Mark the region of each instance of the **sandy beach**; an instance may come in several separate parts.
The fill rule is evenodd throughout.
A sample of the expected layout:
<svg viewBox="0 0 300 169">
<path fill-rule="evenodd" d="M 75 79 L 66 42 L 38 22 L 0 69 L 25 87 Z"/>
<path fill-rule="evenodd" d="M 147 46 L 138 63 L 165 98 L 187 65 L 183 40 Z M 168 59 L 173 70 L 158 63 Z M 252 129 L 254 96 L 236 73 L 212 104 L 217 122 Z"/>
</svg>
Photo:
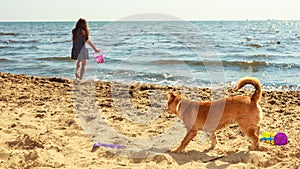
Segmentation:
<svg viewBox="0 0 300 169">
<path fill-rule="evenodd" d="M 298 141 L 300 133 L 300 91 L 264 91 L 260 102 L 264 115 L 261 126 L 262 130 L 276 133 L 283 132 L 288 135 L 289 141 L 287 145 L 281 146 L 272 145 L 264 142 L 260 142 L 261 151 L 249 151 L 250 140 L 239 130 L 237 125 L 233 124 L 217 132 L 218 143 L 215 149 L 208 151 L 209 141 L 200 144 L 198 139 L 194 139 L 187 147 L 184 153 L 178 154 L 161 151 L 156 154 L 142 158 L 127 156 L 116 153 L 107 147 L 99 147 L 95 152 L 90 151 L 98 136 L 87 132 L 88 128 L 84 121 L 80 121 L 82 114 L 77 110 L 81 110 L 77 103 L 83 103 L 87 101 L 84 92 L 92 92 L 95 96 L 93 101 L 100 112 L 102 119 L 121 135 L 131 139 L 151 138 L 162 134 L 176 122 L 180 122 L 178 118 L 165 112 L 167 99 L 165 95 L 167 91 L 182 91 L 194 100 L 209 101 L 212 93 L 210 89 L 202 88 L 173 87 L 147 84 L 114 84 L 110 82 L 91 82 L 87 81 L 77 82 L 71 80 L 52 77 L 40 77 L 0 73 L 0 168 L 97 168 L 112 168 L 117 169 L 144 168 L 148 169 L 157 168 L 293 168 L 300 168 L 300 145 Z M 226 91 L 226 96 L 243 95 L 251 95 L 253 91 L 249 90 L 237 91 L 229 87 Z M 161 146 L 173 145 L 172 136 L 168 135 Z M 134 111 L 123 109 L 129 102 Z M 95 90 L 85 87 L 90 85 L 95 86 Z M 131 118 L 140 123 L 135 123 L 127 118 Z M 103 128 L 99 127 L 99 132 L 105 132 Z M 90 121 L 94 121 L 93 116 L 89 116 Z M 127 146 L 121 139 L 120 144 Z M 154 112 L 155 116 L 151 117 L 150 113 Z M 151 118 L 151 122 L 146 121 Z M 111 138 L 106 138 L 108 142 Z"/>
</svg>

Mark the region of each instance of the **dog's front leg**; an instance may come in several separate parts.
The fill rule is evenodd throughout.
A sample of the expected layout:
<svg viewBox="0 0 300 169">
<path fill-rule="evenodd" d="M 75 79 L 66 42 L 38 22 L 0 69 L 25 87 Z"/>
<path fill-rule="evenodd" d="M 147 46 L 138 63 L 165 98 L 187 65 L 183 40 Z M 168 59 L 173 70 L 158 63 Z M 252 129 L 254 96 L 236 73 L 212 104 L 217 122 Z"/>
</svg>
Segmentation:
<svg viewBox="0 0 300 169">
<path fill-rule="evenodd" d="M 172 152 L 177 153 L 183 152 L 183 151 L 188 144 L 197 134 L 197 130 L 196 129 L 192 129 L 188 131 L 186 135 L 182 141 L 180 146 L 174 151 Z"/>
</svg>

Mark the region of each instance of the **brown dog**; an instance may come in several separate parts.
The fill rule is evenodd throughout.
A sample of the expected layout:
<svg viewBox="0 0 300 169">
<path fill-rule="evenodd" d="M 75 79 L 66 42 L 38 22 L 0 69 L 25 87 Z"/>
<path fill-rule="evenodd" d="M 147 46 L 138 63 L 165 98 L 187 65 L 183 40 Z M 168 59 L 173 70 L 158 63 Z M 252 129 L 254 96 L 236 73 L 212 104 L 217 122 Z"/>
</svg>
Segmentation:
<svg viewBox="0 0 300 169">
<path fill-rule="evenodd" d="M 252 140 L 252 144 L 249 150 L 254 150 L 258 148 L 259 140 L 259 131 L 260 129 L 259 124 L 262 117 L 262 112 L 260 107 L 258 103 L 262 95 L 261 85 L 258 79 L 251 77 L 247 77 L 240 79 L 237 85 L 237 89 L 241 88 L 247 84 L 252 84 L 256 89 L 255 93 L 251 97 L 245 96 L 236 96 L 223 99 L 212 102 L 197 102 L 189 100 L 184 96 L 172 93 L 168 93 L 168 113 L 177 115 L 182 120 L 187 128 L 187 133 L 180 145 L 174 152 L 178 153 L 183 151 L 187 145 L 197 134 L 198 130 L 201 130 L 208 133 L 211 133 L 210 139 L 212 140 L 211 148 L 214 148 L 216 144 L 216 137 L 214 131 L 224 127 L 228 124 L 233 122 L 237 122 L 241 130 Z"/>
</svg>

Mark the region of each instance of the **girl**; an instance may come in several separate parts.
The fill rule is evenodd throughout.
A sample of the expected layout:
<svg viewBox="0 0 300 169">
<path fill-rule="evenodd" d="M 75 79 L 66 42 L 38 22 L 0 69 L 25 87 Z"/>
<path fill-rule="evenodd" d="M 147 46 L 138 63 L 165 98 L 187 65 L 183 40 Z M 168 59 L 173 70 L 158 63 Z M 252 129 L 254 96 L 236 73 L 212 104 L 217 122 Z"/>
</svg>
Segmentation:
<svg viewBox="0 0 300 169">
<path fill-rule="evenodd" d="M 76 26 L 72 31 L 72 36 L 73 44 L 71 56 L 72 59 L 77 60 L 76 68 L 75 73 L 76 78 L 77 78 L 81 80 L 82 79 L 85 72 L 86 66 L 86 60 L 89 59 L 88 53 L 88 49 L 86 47 L 86 43 L 90 45 L 96 53 L 100 52 L 91 41 L 89 38 L 89 31 L 87 21 L 84 19 L 81 18 L 77 21 Z"/>
</svg>

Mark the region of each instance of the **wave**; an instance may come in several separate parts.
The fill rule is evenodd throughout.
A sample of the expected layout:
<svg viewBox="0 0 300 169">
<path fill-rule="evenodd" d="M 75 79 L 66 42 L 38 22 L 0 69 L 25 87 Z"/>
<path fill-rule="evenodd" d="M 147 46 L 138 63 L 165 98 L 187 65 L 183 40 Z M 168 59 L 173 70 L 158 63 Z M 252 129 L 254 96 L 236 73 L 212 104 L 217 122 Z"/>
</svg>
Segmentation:
<svg viewBox="0 0 300 169">
<path fill-rule="evenodd" d="M 270 67 L 282 69 L 291 69 L 293 68 L 300 69 L 300 65 L 293 63 L 271 63 L 264 61 L 222 61 L 222 65 L 225 67 L 246 67 L 259 68 Z"/>
<path fill-rule="evenodd" d="M 266 58 L 271 57 L 267 54 L 256 54 L 252 55 L 248 56 L 248 57 L 253 59 L 260 58 Z"/>
<path fill-rule="evenodd" d="M 230 60 L 234 59 L 238 60 L 242 58 L 244 59 L 251 60 L 271 59 L 275 57 L 274 55 L 266 54 L 263 53 L 259 54 L 234 54 L 220 53 L 222 54 L 218 54 L 220 55 L 222 59 Z"/>
<path fill-rule="evenodd" d="M 0 49 L 5 49 L 10 48 L 12 47 L 5 45 L 7 46 L 0 46 Z"/>
<path fill-rule="evenodd" d="M 58 41 L 53 41 L 52 39 L 52 42 L 51 40 L 52 44 L 63 44 L 72 42 L 72 40 L 68 40 Z"/>
<path fill-rule="evenodd" d="M 221 56 L 222 59 L 231 60 L 238 60 L 243 59 L 251 61 L 260 60 L 274 60 L 283 59 L 283 58 L 290 61 L 299 58 L 300 54 L 294 53 L 282 53 L 278 54 L 274 53 L 267 53 L 249 54 L 230 54 L 222 53 L 218 55 Z"/>
<path fill-rule="evenodd" d="M 40 49 L 38 47 L 33 45 L 34 46 L 15 46 L 7 45 L 5 46 L 0 46 L 0 49 L 14 49 L 18 50 L 29 49 Z"/>
<path fill-rule="evenodd" d="M 262 67 L 266 67 L 270 66 L 270 63 L 263 61 L 222 61 L 222 65 L 225 67 L 230 67 L 235 66 L 242 67 L 246 66 L 247 67 L 253 67 L 257 68 Z"/>
<path fill-rule="evenodd" d="M 152 61 L 151 64 L 163 65 L 164 64 L 168 65 L 179 64 L 186 64 L 192 66 L 222 66 L 226 67 L 241 66 L 247 66 L 262 67 L 267 66 L 270 64 L 266 62 L 256 61 L 246 62 L 248 61 L 202 61 L 184 60 L 158 60 L 156 61 Z"/>
<path fill-rule="evenodd" d="M 64 57 L 52 57 L 38 58 L 35 60 L 44 61 L 71 61 L 70 56 L 66 56 Z"/>
<path fill-rule="evenodd" d="M 10 60 L 2 58 L 0 58 L 0 62 L 9 62 Z"/>
<path fill-rule="evenodd" d="M 17 34 L 15 33 L 10 33 L 0 32 L 0 36 L 17 36 Z"/>
<path fill-rule="evenodd" d="M 239 61 L 229 62 L 231 61 L 204 61 L 186 60 L 155 60 L 157 61 L 152 61 L 151 64 L 161 65 L 165 64 L 166 65 L 181 64 L 185 64 L 193 66 L 220 66 L 218 65 L 227 66 L 233 66 L 248 65 L 255 65 L 264 64 L 257 62 L 259 63 L 254 62 L 254 63 Z"/>
<path fill-rule="evenodd" d="M 62 36 L 71 35 L 68 33 L 60 33 L 54 32 L 56 33 L 41 33 L 37 35 L 46 36 Z"/>
<path fill-rule="evenodd" d="M 151 61 L 150 64 L 157 65 L 166 65 L 181 64 L 185 63 L 188 61 L 173 60 L 154 60 L 156 61 Z"/>
<path fill-rule="evenodd" d="M 246 46 L 252 46 L 250 47 L 260 48 L 264 46 L 261 44 L 256 43 L 252 43 L 250 44 L 246 44 Z"/>
<path fill-rule="evenodd" d="M 171 65 L 178 64 L 176 65 L 185 64 L 189 66 L 214 66 L 233 67 L 251 67 L 255 68 L 272 67 L 283 69 L 286 68 L 295 68 L 300 69 L 300 65 L 293 63 L 279 63 L 281 64 L 275 63 L 271 63 L 264 61 L 207 61 L 202 61 L 184 60 L 158 60 L 154 61 L 151 61 L 150 64 L 157 65 Z"/>
<path fill-rule="evenodd" d="M 38 43 L 38 40 L 33 39 L 31 40 L 10 40 L 6 41 L 6 43 L 11 44 L 12 43 L 16 44 L 31 43 Z"/>
<path fill-rule="evenodd" d="M 40 49 L 36 46 L 20 46 L 16 47 L 13 47 L 19 50 L 24 49 Z"/>
</svg>

